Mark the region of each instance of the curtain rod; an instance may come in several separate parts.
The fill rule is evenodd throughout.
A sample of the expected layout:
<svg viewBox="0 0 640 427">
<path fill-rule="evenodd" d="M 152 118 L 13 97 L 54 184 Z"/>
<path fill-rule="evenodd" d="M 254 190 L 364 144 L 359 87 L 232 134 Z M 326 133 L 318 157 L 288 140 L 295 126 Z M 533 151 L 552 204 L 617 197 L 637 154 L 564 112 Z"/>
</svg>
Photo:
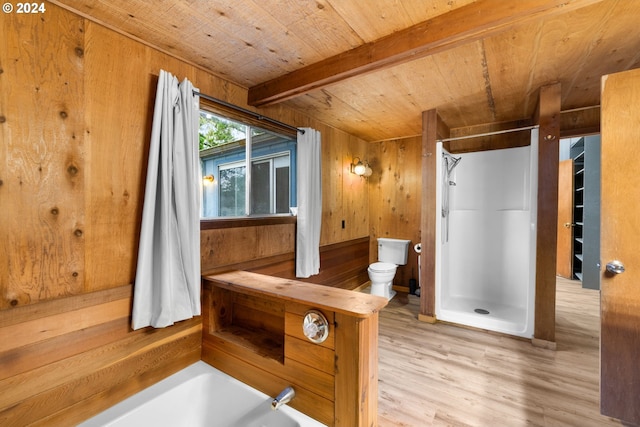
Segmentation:
<svg viewBox="0 0 640 427">
<path fill-rule="evenodd" d="M 222 105 L 226 107 L 243 113 L 252 116 L 256 119 L 269 122 L 296 132 L 305 133 L 304 130 L 270 118 L 262 115 L 255 112 L 235 105 L 211 96 L 201 93 L 197 90 L 193 90 L 193 94 L 208 100 Z"/>
<path fill-rule="evenodd" d="M 438 139 L 437 142 L 445 142 L 473 138 L 501 134 L 513 132 L 528 130 L 539 128 L 539 125 L 529 126 L 525 127 L 510 129 L 501 130 L 479 134 L 456 137 L 442 139 Z"/>
</svg>

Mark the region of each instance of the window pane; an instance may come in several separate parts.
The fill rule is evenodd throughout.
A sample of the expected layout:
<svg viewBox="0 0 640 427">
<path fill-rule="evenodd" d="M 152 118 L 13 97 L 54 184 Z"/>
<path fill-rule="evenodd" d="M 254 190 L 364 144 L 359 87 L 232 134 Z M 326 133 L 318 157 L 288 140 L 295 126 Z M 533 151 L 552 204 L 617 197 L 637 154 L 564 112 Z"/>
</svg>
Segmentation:
<svg viewBox="0 0 640 427">
<path fill-rule="evenodd" d="M 253 162 L 252 166 L 251 189 L 251 214 L 272 214 L 270 202 L 271 198 L 270 171 L 271 162 L 267 161 L 263 161 L 259 162 Z"/>
<path fill-rule="evenodd" d="M 219 184 L 220 190 L 220 212 L 219 216 L 223 217 L 234 216 L 241 216 L 245 214 L 245 166 L 233 168 L 222 169 L 219 174 L 220 180 Z"/>
<path fill-rule="evenodd" d="M 200 151 L 222 146 L 238 141 L 246 140 L 245 131 L 245 125 L 204 111 L 200 111 L 199 128 Z"/>
<path fill-rule="evenodd" d="M 289 212 L 289 201 L 290 197 L 289 192 L 290 187 L 289 170 L 291 168 L 287 167 L 282 167 L 276 168 L 276 213 L 285 213 Z"/>
<path fill-rule="evenodd" d="M 213 182 L 203 180 L 202 216 L 208 218 L 238 216 L 246 215 L 245 204 L 245 182 L 246 158 L 245 154 L 246 138 L 246 125 L 201 110 L 199 131 L 200 143 L 200 154 L 203 176 L 213 176 Z"/>
<path fill-rule="evenodd" d="M 266 214 L 289 213 L 289 206 L 294 206 L 290 196 L 290 182 L 289 171 L 292 147 L 292 141 L 288 138 L 281 135 L 259 129 L 252 135 L 252 151 L 253 167 L 256 171 L 252 173 L 252 194 L 252 214 Z M 277 169 L 284 168 L 279 175 Z"/>
</svg>

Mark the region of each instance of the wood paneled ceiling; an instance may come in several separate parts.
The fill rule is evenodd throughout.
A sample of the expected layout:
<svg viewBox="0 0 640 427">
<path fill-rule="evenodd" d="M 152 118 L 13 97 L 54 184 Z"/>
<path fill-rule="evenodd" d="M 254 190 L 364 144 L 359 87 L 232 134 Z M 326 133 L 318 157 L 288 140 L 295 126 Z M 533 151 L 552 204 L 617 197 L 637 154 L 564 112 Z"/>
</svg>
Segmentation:
<svg viewBox="0 0 640 427">
<path fill-rule="evenodd" d="M 87 0 L 55 0 L 60 5 L 145 42 L 249 89 L 251 104 L 280 103 L 305 112 L 322 121 L 370 141 L 418 135 L 421 131 L 421 112 L 435 108 L 450 129 L 482 124 L 530 119 L 535 110 L 539 86 L 561 82 L 563 111 L 599 105 L 601 75 L 640 67 L 640 1 L 632 0 L 265 0 L 166 1 L 128 0 L 91 1 Z M 264 93 L 281 95 L 269 100 Z"/>
</svg>

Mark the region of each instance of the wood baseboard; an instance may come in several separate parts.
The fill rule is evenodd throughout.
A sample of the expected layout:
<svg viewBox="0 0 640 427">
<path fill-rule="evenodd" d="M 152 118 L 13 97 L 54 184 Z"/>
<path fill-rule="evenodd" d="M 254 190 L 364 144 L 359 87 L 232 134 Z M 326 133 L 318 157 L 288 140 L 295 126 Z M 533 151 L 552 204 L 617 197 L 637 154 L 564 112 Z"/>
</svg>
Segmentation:
<svg viewBox="0 0 640 427">
<path fill-rule="evenodd" d="M 429 323 L 433 324 L 437 322 L 437 320 L 435 316 L 429 316 L 421 314 L 418 314 L 418 320 L 428 323 Z"/>
<path fill-rule="evenodd" d="M 354 291 L 360 292 L 365 289 L 372 284 L 371 283 L 370 281 L 369 281 L 367 281 L 365 282 L 353 289 L 350 289 Z"/>
<path fill-rule="evenodd" d="M 532 338 L 531 342 L 533 346 L 546 349 L 553 350 L 555 351 L 557 346 L 556 347 L 556 342 L 539 339 L 535 338 Z"/>
<path fill-rule="evenodd" d="M 393 285 L 392 288 L 394 290 L 398 292 L 406 293 L 408 294 L 410 290 L 408 286 Z"/>
</svg>

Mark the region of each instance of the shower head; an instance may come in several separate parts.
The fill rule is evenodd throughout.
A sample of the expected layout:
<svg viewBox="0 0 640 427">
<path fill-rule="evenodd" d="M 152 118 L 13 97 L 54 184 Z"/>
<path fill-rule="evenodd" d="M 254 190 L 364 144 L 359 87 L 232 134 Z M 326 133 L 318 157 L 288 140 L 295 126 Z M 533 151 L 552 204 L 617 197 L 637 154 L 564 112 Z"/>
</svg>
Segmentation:
<svg viewBox="0 0 640 427">
<path fill-rule="evenodd" d="M 453 157 L 453 156 L 449 154 L 445 154 L 445 158 L 446 164 L 447 173 L 450 174 L 460 161 L 462 157 Z"/>
</svg>

